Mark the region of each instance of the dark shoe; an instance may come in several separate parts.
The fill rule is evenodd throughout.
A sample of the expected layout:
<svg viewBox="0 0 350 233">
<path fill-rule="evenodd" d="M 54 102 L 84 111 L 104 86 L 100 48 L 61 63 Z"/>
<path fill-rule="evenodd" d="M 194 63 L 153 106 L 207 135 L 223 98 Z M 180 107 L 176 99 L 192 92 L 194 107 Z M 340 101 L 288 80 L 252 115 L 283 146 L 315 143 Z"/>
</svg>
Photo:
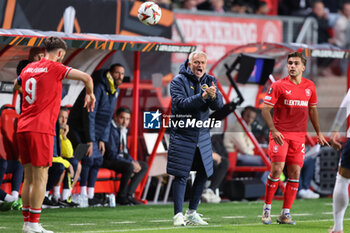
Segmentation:
<svg viewBox="0 0 350 233">
<path fill-rule="evenodd" d="M 61 208 L 70 207 L 68 205 L 60 200 L 53 199 L 51 200 L 53 204 L 59 206 Z"/>
<path fill-rule="evenodd" d="M 57 204 L 53 202 L 47 197 L 45 196 L 42 206 L 42 208 L 59 208 L 61 207 Z"/>
<path fill-rule="evenodd" d="M 68 207 L 78 207 L 79 205 L 79 204 L 74 202 L 70 200 L 63 200 L 65 201 L 60 201 L 60 203 L 61 203 Z"/>
<path fill-rule="evenodd" d="M 132 205 L 134 204 L 130 202 L 127 197 L 117 197 L 116 199 L 116 203 L 122 205 Z"/>
<path fill-rule="evenodd" d="M 4 202 L 0 203 L 0 211 L 7 211 L 11 210 L 11 205 L 12 207 L 13 202 Z"/>
<path fill-rule="evenodd" d="M 102 204 L 96 199 L 94 198 L 90 199 L 89 197 L 88 201 L 89 207 L 95 207 L 102 206 Z"/>
<path fill-rule="evenodd" d="M 128 197 L 128 201 L 133 204 L 136 205 L 141 205 L 145 204 L 137 200 L 133 197 L 131 195 L 129 196 Z"/>
</svg>

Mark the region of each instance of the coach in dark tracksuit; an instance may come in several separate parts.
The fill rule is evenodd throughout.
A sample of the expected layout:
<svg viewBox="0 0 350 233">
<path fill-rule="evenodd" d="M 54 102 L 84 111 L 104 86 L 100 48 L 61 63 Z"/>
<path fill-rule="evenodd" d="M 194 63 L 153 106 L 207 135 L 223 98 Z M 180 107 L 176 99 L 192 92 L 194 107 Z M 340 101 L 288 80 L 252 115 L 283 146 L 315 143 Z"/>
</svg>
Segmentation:
<svg viewBox="0 0 350 233">
<path fill-rule="evenodd" d="M 105 144 L 108 140 L 110 129 L 110 123 L 116 104 L 119 92 L 118 86 L 122 83 L 124 76 L 124 67 L 120 64 L 114 64 L 107 70 L 99 70 L 93 73 L 92 75 L 94 82 L 94 92 L 96 99 L 95 108 L 93 112 L 87 112 L 86 108 L 84 108 L 85 90 L 82 91 L 74 104 L 69 116 L 68 123 L 70 130 L 67 136 L 71 141 L 74 149 L 79 143 L 86 143 L 91 144 L 86 156 L 82 159 L 82 167 L 80 183 L 82 195 L 88 195 L 90 205 L 93 205 L 94 187 L 97 177 L 98 170 L 101 166 L 103 162 L 103 157 L 105 150 Z M 88 193 L 86 193 L 86 186 L 88 186 Z"/>
<path fill-rule="evenodd" d="M 172 100 L 172 108 L 171 113 L 175 118 L 170 119 L 174 121 L 185 121 L 185 127 L 178 126 L 171 128 L 169 149 L 168 154 L 167 173 L 175 176 L 173 189 L 174 209 L 174 225 L 185 225 L 185 221 L 190 224 L 194 224 L 207 225 L 202 219 L 198 220 L 199 216 L 196 211 L 206 180 L 213 174 L 212 146 L 208 127 L 186 126 L 186 122 L 194 120 L 203 122 L 208 120 L 209 116 L 209 109 L 216 110 L 223 106 L 222 96 L 217 89 L 216 78 L 205 73 L 207 59 L 205 53 L 201 52 L 192 52 L 189 57 L 180 67 L 180 72 L 171 82 L 170 89 Z M 189 209 L 183 218 L 182 211 L 187 179 L 191 170 L 197 171 L 194 183 L 190 193 L 190 198 Z M 192 217 L 196 215 L 194 220 Z"/>
</svg>

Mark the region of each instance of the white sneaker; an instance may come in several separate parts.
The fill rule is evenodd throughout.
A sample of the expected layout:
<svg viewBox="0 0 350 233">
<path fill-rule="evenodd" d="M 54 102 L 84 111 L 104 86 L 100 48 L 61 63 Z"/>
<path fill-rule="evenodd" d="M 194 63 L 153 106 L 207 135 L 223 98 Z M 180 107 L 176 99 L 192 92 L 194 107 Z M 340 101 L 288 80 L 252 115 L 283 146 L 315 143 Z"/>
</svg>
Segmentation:
<svg viewBox="0 0 350 233">
<path fill-rule="evenodd" d="M 26 224 L 23 226 L 22 233 L 53 233 L 55 232 L 44 229 L 41 225 L 41 224 L 36 225 L 38 226 L 33 227 L 28 225 L 30 224 Z"/>
<path fill-rule="evenodd" d="M 187 210 L 185 216 L 185 221 L 187 225 L 207 225 L 209 224 L 200 217 L 203 215 L 196 213 L 198 212 L 191 213 L 193 214 L 188 214 Z"/>
<path fill-rule="evenodd" d="M 173 218 L 174 220 L 173 225 L 176 226 L 185 226 L 186 224 L 184 220 L 184 217 L 182 213 L 180 212 L 176 214 Z"/>
<path fill-rule="evenodd" d="M 28 231 L 27 227 L 27 223 L 25 223 L 23 224 L 22 233 L 27 233 Z"/>
<path fill-rule="evenodd" d="M 310 189 L 306 190 L 306 191 L 309 195 L 310 199 L 317 199 L 321 196 L 319 194 L 314 192 Z"/>
<path fill-rule="evenodd" d="M 298 193 L 301 198 L 306 199 L 318 199 L 320 197 L 319 194 L 315 193 L 309 189 L 305 190 L 307 189 L 303 189 L 298 192 L 300 193 Z"/>
<path fill-rule="evenodd" d="M 220 203 L 221 199 L 221 198 L 214 193 L 213 190 L 212 190 L 208 188 L 209 189 L 204 190 L 202 194 L 201 198 L 204 203 Z"/>
</svg>

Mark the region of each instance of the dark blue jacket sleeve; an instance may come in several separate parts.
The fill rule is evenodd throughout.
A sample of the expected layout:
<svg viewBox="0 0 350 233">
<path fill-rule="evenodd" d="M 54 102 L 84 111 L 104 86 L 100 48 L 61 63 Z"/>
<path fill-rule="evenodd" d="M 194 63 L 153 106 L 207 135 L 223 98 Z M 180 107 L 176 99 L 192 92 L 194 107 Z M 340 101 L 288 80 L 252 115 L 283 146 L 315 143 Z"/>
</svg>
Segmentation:
<svg viewBox="0 0 350 233">
<path fill-rule="evenodd" d="M 170 89 L 172 100 L 173 102 L 179 110 L 193 110 L 200 109 L 204 104 L 205 106 L 206 102 L 202 97 L 201 93 L 196 94 L 192 96 L 187 97 L 186 94 L 185 84 L 180 78 L 176 77 L 172 80 L 172 81 L 170 85 Z"/>
<path fill-rule="evenodd" d="M 98 85 L 96 85 L 94 89 L 94 94 L 96 99 L 94 111 L 88 113 L 89 125 L 89 129 L 90 139 L 94 142 L 96 141 L 95 130 L 95 126 L 96 120 L 95 122 L 96 117 L 96 113 L 99 111 L 99 107 L 102 94 L 103 96 L 103 91 L 101 87 Z"/>
</svg>

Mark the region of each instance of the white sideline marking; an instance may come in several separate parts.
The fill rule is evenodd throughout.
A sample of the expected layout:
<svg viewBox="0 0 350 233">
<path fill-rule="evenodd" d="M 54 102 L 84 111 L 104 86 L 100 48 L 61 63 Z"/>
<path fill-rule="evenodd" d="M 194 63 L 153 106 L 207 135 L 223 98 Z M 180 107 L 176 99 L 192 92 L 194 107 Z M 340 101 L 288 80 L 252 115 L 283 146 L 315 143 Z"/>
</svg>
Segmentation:
<svg viewBox="0 0 350 233">
<path fill-rule="evenodd" d="M 131 229 L 126 229 L 112 230 L 108 230 L 102 231 L 104 230 L 92 231 L 84 231 L 85 233 L 104 232 L 121 232 L 138 231 L 152 231 L 169 230 L 177 229 L 188 228 L 204 228 L 208 227 L 213 228 L 222 227 L 222 225 L 207 225 L 205 226 L 195 226 L 177 227 L 172 227 L 154 228 L 149 228 Z"/>
<path fill-rule="evenodd" d="M 109 223 L 116 224 L 128 224 L 137 223 L 134 221 L 123 221 L 121 222 L 111 222 Z"/>
<path fill-rule="evenodd" d="M 74 226 L 78 226 L 91 225 L 96 225 L 96 223 L 80 223 L 82 224 L 75 223 L 77 224 L 72 223 L 74 224 L 70 224 L 68 225 Z"/>
<path fill-rule="evenodd" d="M 241 218 L 245 218 L 247 216 L 222 216 L 222 218 L 229 219 Z"/>
<path fill-rule="evenodd" d="M 227 226 L 226 224 L 224 225 L 215 225 L 199 226 L 195 226 L 177 227 L 173 227 L 153 228 L 149 228 L 131 229 L 127 229 L 111 230 L 107 230 L 87 231 L 83 231 L 87 233 L 104 232 L 117 232 L 136 231 L 134 232 L 141 231 L 155 231 L 168 230 L 186 228 L 207 228 L 205 227 L 212 228 L 216 228 L 220 227 Z M 307 220 L 297 221 L 297 225 L 300 222 L 333 222 L 333 219 L 323 219 L 321 220 Z M 228 224 L 228 226 L 249 226 L 262 225 L 262 223 L 252 223 L 248 224 Z M 343 220 L 345 221 L 349 221 L 350 219 L 350 218 L 347 218 Z"/>
<path fill-rule="evenodd" d="M 327 215 L 332 215 L 334 213 L 332 212 L 322 212 L 322 214 Z"/>
<path fill-rule="evenodd" d="M 6 229 L 8 227 L 0 227 L 0 229 Z"/>
<path fill-rule="evenodd" d="M 331 206 L 334 204 L 332 203 L 324 203 L 324 205 Z"/>
<path fill-rule="evenodd" d="M 154 223 L 159 222 L 172 222 L 172 220 L 168 219 L 164 220 L 152 220 L 149 222 L 156 222 Z"/>
</svg>

